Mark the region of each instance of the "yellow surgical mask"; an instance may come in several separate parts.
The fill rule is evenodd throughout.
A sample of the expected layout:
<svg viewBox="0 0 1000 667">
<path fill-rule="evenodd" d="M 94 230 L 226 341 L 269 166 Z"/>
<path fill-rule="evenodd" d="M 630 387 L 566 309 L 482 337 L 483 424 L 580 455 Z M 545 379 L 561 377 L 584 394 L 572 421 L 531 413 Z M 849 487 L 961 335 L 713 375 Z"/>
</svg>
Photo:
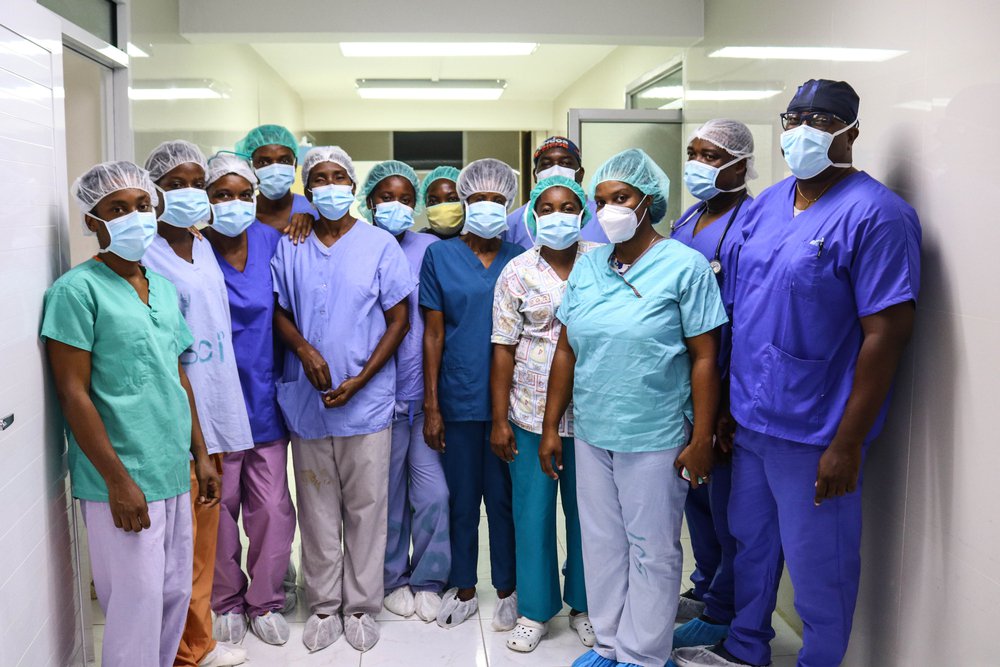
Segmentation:
<svg viewBox="0 0 1000 667">
<path fill-rule="evenodd" d="M 449 202 L 430 206 L 426 210 L 429 225 L 432 230 L 446 235 L 455 232 L 464 223 L 464 208 L 461 202 Z"/>
</svg>

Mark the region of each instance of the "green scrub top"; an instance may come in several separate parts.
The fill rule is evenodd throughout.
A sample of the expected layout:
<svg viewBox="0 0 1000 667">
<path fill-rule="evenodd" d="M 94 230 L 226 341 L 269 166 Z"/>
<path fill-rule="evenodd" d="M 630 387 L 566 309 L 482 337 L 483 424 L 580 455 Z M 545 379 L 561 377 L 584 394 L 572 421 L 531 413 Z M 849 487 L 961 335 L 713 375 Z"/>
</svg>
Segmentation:
<svg viewBox="0 0 1000 667">
<path fill-rule="evenodd" d="M 676 241 L 663 239 L 654 245 L 621 277 L 608 264 L 614 245 L 601 246 L 578 259 L 568 279 L 567 289 L 556 317 L 566 326 L 568 340 L 576 355 L 573 397 L 575 436 L 593 446 L 616 452 L 642 452 L 666 450 L 687 444 L 685 421 L 693 419 L 690 378 L 691 364 L 685 340 L 710 331 L 728 322 L 716 278 L 704 256 Z"/>
<path fill-rule="evenodd" d="M 146 269 L 149 291 L 149 305 L 142 303 L 133 287 L 101 261 L 90 259 L 61 276 L 45 294 L 41 337 L 91 352 L 91 378 L 90 395 L 104 425 L 113 448 L 130 475 L 150 502 L 173 497 L 190 490 L 191 417 L 188 397 L 178 378 L 178 358 L 194 341 L 179 309 L 176 289 L 166 278 Z M 68 425 L 69 459 L 73 497 L 107 503 L 109 494 L 104 480 L 81 449 Z"/>
</svg>

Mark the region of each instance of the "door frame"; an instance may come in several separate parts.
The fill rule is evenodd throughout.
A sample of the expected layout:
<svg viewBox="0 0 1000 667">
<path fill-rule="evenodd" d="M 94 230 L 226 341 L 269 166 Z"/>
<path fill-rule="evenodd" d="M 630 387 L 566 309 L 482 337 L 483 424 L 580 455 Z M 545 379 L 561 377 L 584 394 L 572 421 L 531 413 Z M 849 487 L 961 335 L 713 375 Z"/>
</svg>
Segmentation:
<svg viewBox="0 0 1000 667">
<path fill-rule="evenodd" d="M 568 132 L 570 140 L 581 146 L 582 128 L 583 123 L 648 123 L 683 124 L 683 110 L 609 109 L 575 108 L 568 111 Z"/>
</svg>

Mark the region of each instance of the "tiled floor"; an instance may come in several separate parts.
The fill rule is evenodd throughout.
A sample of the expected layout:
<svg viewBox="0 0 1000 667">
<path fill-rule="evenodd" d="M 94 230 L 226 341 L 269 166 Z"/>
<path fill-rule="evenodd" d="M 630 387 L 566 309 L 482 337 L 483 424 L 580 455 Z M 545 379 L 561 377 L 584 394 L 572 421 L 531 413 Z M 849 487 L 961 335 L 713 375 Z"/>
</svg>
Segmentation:
<svg viewBox="0 0 1000 667">
<path fill-rule="evenodd" d="M 496 603 L 496 593 L 488 586 L 489 574 L 486 524 L 485 516 L 481 524 L 479 573 L 480 579 L 479 595 L 480 609 L 476 617 L 453 629 L 443 630 L 435 624 L 425 624 L 416 617 L 402 619 L 384 611 L 378 616 L 382 638 L 374 648 L 363 655 L 352 649 L 343 638 L 327 649 L 311 654 L 301 642 L 304 623 L 308 615 L 301 592 L 298 607 L 289 617 L 291 636 L 286 646 L 276 647 L 262 642 L 249 632 L 243 643 L 250 656 L 249 664 L 277 667 L 287 666 L 386 667 L 567 667 L 585 650 L 574 631 L 568 627 L 566 607 L 550 624 L 549 634 L 531 654 L 519 654 L 505 648 L 506 633 L 493 632 L 490 623 Z M 776 613 L 773 622 L 777 635 L 772 645 L 774 667 L 793 667 L 802 640 Z M 103 617 L 96 600 L 93 604 L 96 652 L 100 656 L 100 644 L 103 633 Z M 687 534 L 681 539 L 685 552 L 685 584 L 693 566 Z M 560 520 L 559 545 L 561 555 L 565 557 L 564 536 Z M 297 561 L 298 535 L 292 552 Z"/>
</svg>

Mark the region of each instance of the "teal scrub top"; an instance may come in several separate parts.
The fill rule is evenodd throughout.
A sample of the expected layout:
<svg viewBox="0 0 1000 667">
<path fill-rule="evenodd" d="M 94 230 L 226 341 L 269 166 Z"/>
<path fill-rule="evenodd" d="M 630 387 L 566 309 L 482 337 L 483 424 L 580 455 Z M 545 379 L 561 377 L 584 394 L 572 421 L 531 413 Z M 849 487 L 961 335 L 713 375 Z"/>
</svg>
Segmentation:
<svg viewBox="0 0 1000 667">
<path fill-rule="evenodd" d="M 602 246 L 579 258 L 568 279 L 567 290 L 557 315 L 566 327 L 569 342 L 576 356 L 573 398 L 576 437 L 593 446 L 616 452 L 645 452 L 671 449 L 687 444 L 685 421 L 693 419 L 690 378 L 691 364 L 685 340 L 710 331 L 728 322 L 716 279 L 704 255 L 674 240 L 662 240 L 651 247 L 622 277 L 609 264 L 614 245 Z"/>
<path fill-rule="evenodd" d="M 147 269 L 145 273 L 149 286 L 149 306 L 143 303 L 132 286 L 102 262 L 91 258 L 60 277 L 46 293 L 41 337 L 91 352 L 91 377 L 90 396 L 100 416 L 115 451 L 128 472 L 150 502 L 174 497 L 190 490 L 191 416 L 187 393 L 181 385 L 178 370 L 179 357 L 194 341 L 179 309 L 176 289 L 167 279 Z M 85 500 L 108 502 L 108 491 L 103 478 L 80 448 L 76 438 L 67 425 L 69 445 L 68 454 L 73 496 Z"/>
</svg>

